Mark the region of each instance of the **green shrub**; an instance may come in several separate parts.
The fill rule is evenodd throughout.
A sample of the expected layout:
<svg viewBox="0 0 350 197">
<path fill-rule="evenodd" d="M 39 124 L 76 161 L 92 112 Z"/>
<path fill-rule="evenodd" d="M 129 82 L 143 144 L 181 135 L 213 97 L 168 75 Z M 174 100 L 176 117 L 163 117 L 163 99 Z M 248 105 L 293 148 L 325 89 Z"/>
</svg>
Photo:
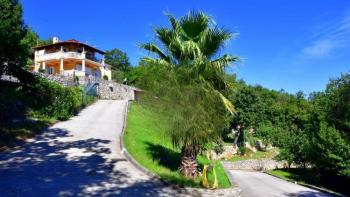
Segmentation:
<svg viewBox="0 0 350 197">
<path fill-rule="evenodd" d="M 245 155 L 247 151 L 247 148 L 244 146 L 239 146 L 239 151 L 240 155 Z"/>
<path fill-rule="evenodd" d="M 35 98 L 31 101 L 29 101 L 29 105 L 35 110 L 37 115 L 51 117 L 56 118 L 60 120 L 65 120 L 74 115 L 83 107 L 88 104 L 96 100 L 92 97 L 85 96 L 82 88 L 78 87 L 65 87 L 60 85 L 56 83 L 50 82 L 45 79 L 41 78 L 37 78 L 37 82 L 30 86 L 29 96 Z"/>
</svg>

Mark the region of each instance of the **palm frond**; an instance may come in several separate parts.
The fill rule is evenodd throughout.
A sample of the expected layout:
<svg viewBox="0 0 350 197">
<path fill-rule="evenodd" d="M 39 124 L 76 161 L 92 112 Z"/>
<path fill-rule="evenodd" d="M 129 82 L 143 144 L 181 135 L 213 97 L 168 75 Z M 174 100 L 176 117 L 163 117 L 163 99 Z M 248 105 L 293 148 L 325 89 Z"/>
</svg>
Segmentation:
<svg viewBox="0 0 350 197">
<path fill-rule="evenodd" d="M 181 32 L 184 40 L 191 40 L 196 41 L 199 39 L 199 35 L 204 31 L 209 28 L 210 17 L 206 15 L 202 12 L 190 11 L 189 13 L 181 18 L 180 17 L 179 23 L 181 27 Z"/>
<path fill-rule="evenodd" d="M 172 27 L 174 30 L 178 30 L 180 28 L 180 24 L 179 23 L 172 14 L 168 13 L 166 13 L 166 17 L 167 16 L 169 21 L 172 26 Z"/>
<path fill-rule="evenodd" d="M 171 42 L 175 35 L 175 34 L 171 29 L 165 28 L 158 28 L 160 27 L 154 29 L 154 30 L 158 39 L 166 46 L 170 45 Z"/>
<path fill-rule="evenodd" d="M 161 59 L 168 61 L 169 61 L 169 57 L 166 55 L 164 53 L 159 47 L 152 43 L 148 43 L 144 44 L 141 44 L 140 47 L 141 48 L 154 53 L 158 55 Z"/>
<path fill-rule="evenodd" d="M 232 63 L 238 61 L 240 61 L 240 58 L 236 56 L 233 56 L 229 54 L 226 54 L 221 57 L 212 61 L 211 60 L 211 64 L 214 68 L 222 73 L 224 72 L 224 68 L 231 64 Z"/>
<path fill-rule="evenodd" d="M 208 29 L 205 36 L 202 36 L 201 40 L 200 41 L 201 48 L 203 52 L 204 55 L 209 58 L 216 54 L 219 50 L 219 49 L 223 47 L 226 41 L 227 41 L 232 37 L 232 33 L 229 30 L 222 28 L 215 27 L 215 28 Z"/>
<path fill-rule="evenodd" d="M 163 59 L 156 59 L 148 57 L 144 57 L 140 60 L 150 64 L 151 65 L 159 65 L 167 67 L 173 67 L 172 64 L 167 61 Z"/>
<path fill-rule="evenodd" d="M 182 58 L 187 59 L 200 59 L 202 58 L 202 54 L 200 49 L 197 43 L 190 40 L 188 41 L 182 42 L 181 47 L 181 54 Z"/>
<path fill-rule="evenodd" d="M 217 92 L 219 95 L 223 104 L 224 105 L 226 110 L 232 115 L 234 115 L 236 112 L 234 107 L 231 101 L 228 99 L 221 93 L 217 91 Z"/>
</svg>

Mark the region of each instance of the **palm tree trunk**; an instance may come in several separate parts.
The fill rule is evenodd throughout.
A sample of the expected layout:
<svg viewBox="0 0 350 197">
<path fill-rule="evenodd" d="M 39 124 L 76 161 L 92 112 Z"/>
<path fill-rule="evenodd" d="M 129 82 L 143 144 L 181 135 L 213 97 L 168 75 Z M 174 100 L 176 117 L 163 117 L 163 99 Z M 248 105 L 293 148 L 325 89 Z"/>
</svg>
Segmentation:
<svg viewBox="0 0 350 197">
<path fill-rule="evenodd" d="M 179 169 L 180 173 L 186 177 L 194 179 L 198 176 L 198 163 L 196 159 L 197 154 L 192 150 L 191 149 L 184 146 L 183 146 L 182 150 L 181 163 Z"/>
</svg>

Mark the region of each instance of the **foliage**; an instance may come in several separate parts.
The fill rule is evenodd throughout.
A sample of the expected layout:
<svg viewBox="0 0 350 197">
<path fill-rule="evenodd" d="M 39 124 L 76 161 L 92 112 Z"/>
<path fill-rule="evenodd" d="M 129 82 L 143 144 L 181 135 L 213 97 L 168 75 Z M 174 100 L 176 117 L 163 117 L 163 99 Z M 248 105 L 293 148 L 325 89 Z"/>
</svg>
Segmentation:
<svg viewBox="0 0 350 197">
<path fill-rule="evenodd" d="M 140 47 L 155 55 L 157 58 L 148 57 L 143 59 L 145 61 L 152 64 L 162 65 L 163 67 L 172 68 L 186 67 L 189 72 L 189 77 L 198 79 L 204 83 L 210 84 L 212 93 L 219 95 L 222 103 L 231 114 L 235 113 L 232 103 L 226 98 L 224 94 L 227 88 L 227 84 L 225 82 L 225 68 L 235 61 L 239 60 L 239 58 L 226 53 L 223 56 L 217 57 L 218 52 L 233 35 L 231 32 L 224 28 L 217 26 L 210 17 L 201 12 L 191 11 L 186 15 L 178 19 L 174 18 L 171 14 L 167 14 L 171 28 L 160 27 L 155 28 L 156 37 L 163 46 L 158 46 L 154 43 L 150 43 L 142 44 Z"/>
<path fill-rule="evenodd" d="M 126 72 L 130 69 L 131 65 L 129 61 L 129 58 L 126 53 L 116 48 L 115 49 L 109 50 L 106 51 L 105 56 L 105 61 L 106 63 L 111 65 L 112 66 L 112 70 L 118 70 L 122 72 Z"/>
<path fill-rule="evenodd" d="M 314 169 L 310 168 L 289 168 L 287 169 L 279 169 L 267 171 L 268 174 L 272 175 L 285 180 L 290 181 L 294 183 L 296 182 L 301 185 L 307 186 L 308 187 L 312 187 L 316 186 L 324 192 L 329 192 L 333 195 L 336 193 L 333 191 L 339 192 L 343 194 L 348 195 L 350 194 L 350 190 L 348 186 L 350 181 L 349 178 L 343 177 L 329 177 L 326 179 L 322 179 L 319 172 Z M 342 195 L 338 193 L 339 195 L 336 196 L 342 196 Z"/>
<path fill-rule="evenodd" d="M 157 174 L 164 179 L 181 185 L 196 187 L 200 187 L 201 180 L 200 177 L 194 180 L 185 178 L 186 177 L 181 176 L 178 170 L 179 161 L 181 156 L 180 149 L 176 148 L 173 148 L 171 139 L 168 134 L 171 129 L 171 124 L 168 122 L 169 120 L 157 106 L 150 105 L 150 104 L 144 100 L 139 103 L 132 103 L 128 116 L 126 131 L 124 137 L 125 146 L 130 154 L 142 165 L 151 171 Z M 199 168 L 203 170 L 203 165 L 208 164 L 214 164 L 217 175 L 219 188 L 225 188 L 230 187 L 230 183 L 226 174 L 222 166 L 219 162 L 212 162 L 206 159 L 207 158 L 199 154 L 198 158 L 199 164 Z"/>
<path fill-rule="evenodd" d="M 17 74 L 17 69 L 22 68 L 25 64 L 28 54 L 26 43 L 22 43 L 21 41 L 25 36 L 28 28 L 24 25 L 22 17 L 22 7 L 18 1 L 14 0 L 0 0 L 0 74 L 1 76 L 4 72 Z"/>
<path fill-rule="evenodd" d="M 115 82 L 120 83 L 125 83 L 129 81 L 131 80 L 128 80 L 128 73 L 123 72 L 119 70 L 112 70 L 112 78 Z"/>
<path fill-rule="evenodd" d="M 172 131 L 170 134 L 173 140 L 174 146 L 180 148 L 185 145 L 197 155 L 205 146 L 209 142 L 220 140 L 221 133 L 228 125 L 229 117 L 217 94 L 211 94 L 207 90 L 206 84 L 199 83 L 188 76 L 188 72 L 185 68 L 181 68 L 174 70 L 169 70 L 159 65 L 155 66 L 149 65 L 137 69 L 142 69 L 143 75 L 140 76 L 137 83 L 142 89 L 148 90 L 152 90 L 152 93 L 143 99 L 149 104 L 157 105 L 160 111 L 167 115 L 172 127 Z M 153 101 L 156 96 L 157 100 Z M 153 74 L 157 72 L 157 76 Z"/>
<path fill-rule="evenodd" d="M 244 160 L 257 159 L 268 158 L 272 158 L 276 156 L 276 152 L 273 150 L 269 151 L 258 151 L 255 153 L 253 153 L 249 155 L 234 155 L 231 159 L 230 157 L 229 161 L 239 161 Z"/>
<path fill-rule="evenodd" d="M 138 80 L 144 88 L 150 90 L 160 100 L 161 108 L 166 109 L 172 126 L 172 130 L 171 135 L 174 148 L 181 148 L 182 156 L 181 161 L 180 170 L 185 176 L 194 178 L 198 175 L 196 158 L 199 152 L 204 149 L 205 145 L 213 141 L 217 141 L 228 122 L 228 112 L 233 116 L 234 110 L 233 105 L 225 96 L 225 92 L 228 87 L 225 81 L 225 68 L 239 58 L 226 54 L 220 57 L 216 57 L 219 50 L 232 35 L 228 30 L 215 26 L 210 17 L 201 12 L 193 11 L 178 19 L 169 14 L 167 15 L 171 26 L 170 28 L 160 27 L 155 29 L 157 40 L 162 44 L 161 48 L 154 43 L 150 43 L 142 44 L 140 47 L 155 55 L 156 58 L 151 57 L 143 58 L 142 62 L 145 66 L 141 69 L 149 69 L 159 71 L 150 73 L 148 70 Z M 141 80 L 145 77 L 151 80 Z M 151 68 L 155 66 L 159 68 Z"/>
<path fill-rule="evenodd" d="M 255 128 L 257 137 L 261 139 L 266 143 L 270 143 L 278 147 L 280 151 L 276 159 L 286 160 L 291 164 L 297 164 L 303 167 L 310 166 L 325 176 L 350 176 L 350 138 L 349 134 L 350 92 L 350 73 L 344 73 L 339 78 L 330 80 L 325 91 L 312 93 L 307 101 L 303 93 L 299 92 L 295 95 L 275 91 L 266 89 L 259 86 L 250 86 L 240 82 L 234 82 L 237 88 L 231 94 L 230 98 L 236 107 L 237 115 L 232 122 L 232 126 L 243 125 L 243 128 Z"/>
<path fill-rule="evenodd" d="M 35 110 L 37 115 L 42 116 L 53 117 L 58 119 L 63 120 L 67 119 L 78 112 L 81 108 L 92 102 L 96 98 L 85 96 L 82 88 L 78 87 L 64 87 L 56 83 L 50 82 L 45 79 L 40 77 L 36 77 L 36 82 L 31 85 L 25 93 L 28 98 L 37 98 L 27 101 L 27 104 Z"/>
<path fill-rule="evenodd" d="M 15 143 L 18 139 L 30 137 L 34 136 L 37 132 L 41 132 L 43 128 L 47 127 L 58 119 L 62 120 L 67 119 L 78 112 L 82 108 L 86 105 L 94 101 L 96 97 L 84 96 L 82 89 L 77 87 L 66 88 L 57 84 L 35 76 L 35 82 L 27 86 L 23 86 L 18 83 L 4 81 L 0 81 L 1 88 L 0 91 L 0 110 L 7 113 L 0 113 L 0 146 L 10 146 Z"/>
</svg>

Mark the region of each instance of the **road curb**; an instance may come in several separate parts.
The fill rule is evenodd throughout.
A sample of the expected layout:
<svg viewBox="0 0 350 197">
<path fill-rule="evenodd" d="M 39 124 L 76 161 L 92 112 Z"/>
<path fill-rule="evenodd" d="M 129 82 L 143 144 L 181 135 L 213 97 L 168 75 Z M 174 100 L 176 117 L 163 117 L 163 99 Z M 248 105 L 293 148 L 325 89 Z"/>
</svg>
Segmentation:
<svg viewBox="0 0 350 197">
<path fill-rule="evenodd" d="M 341 197 L 345 195 L 343 195 L 341 194 L 336 192 L 325 189 L 312 185 L 298 182 L 294 182 L 291 180 L 284 179 L 275 175 L 271 174 L 267 172 L 263 172 L 269 175 L 277 178 L 283 180 L 299 185 L 312 189 L 322 192 L 332 195 Z"/>
<path fill-rule="evenodd" d="M 155 174 L 144 167 L 135 160 L 128 152 L 124 145 L 124 136 L 127 125 L 127 116 L 130 106 L 130 101 L 127 101 L 127 104 L 124 110 L 123 126 L 122 131 L 119 137 L 120 141 L 120 149 L 122 153 L 129 162 L 135 167 L 139 170 L 144 173 L 151 178 L 157 180 L 157 181 L 165 186 L 171 187 L 171 188 L 175 189 L 183 194 L 190 194 L 185 188 L 178 185 L 174 184 L 162 179 L 161 177 Z"/>
</svg>

